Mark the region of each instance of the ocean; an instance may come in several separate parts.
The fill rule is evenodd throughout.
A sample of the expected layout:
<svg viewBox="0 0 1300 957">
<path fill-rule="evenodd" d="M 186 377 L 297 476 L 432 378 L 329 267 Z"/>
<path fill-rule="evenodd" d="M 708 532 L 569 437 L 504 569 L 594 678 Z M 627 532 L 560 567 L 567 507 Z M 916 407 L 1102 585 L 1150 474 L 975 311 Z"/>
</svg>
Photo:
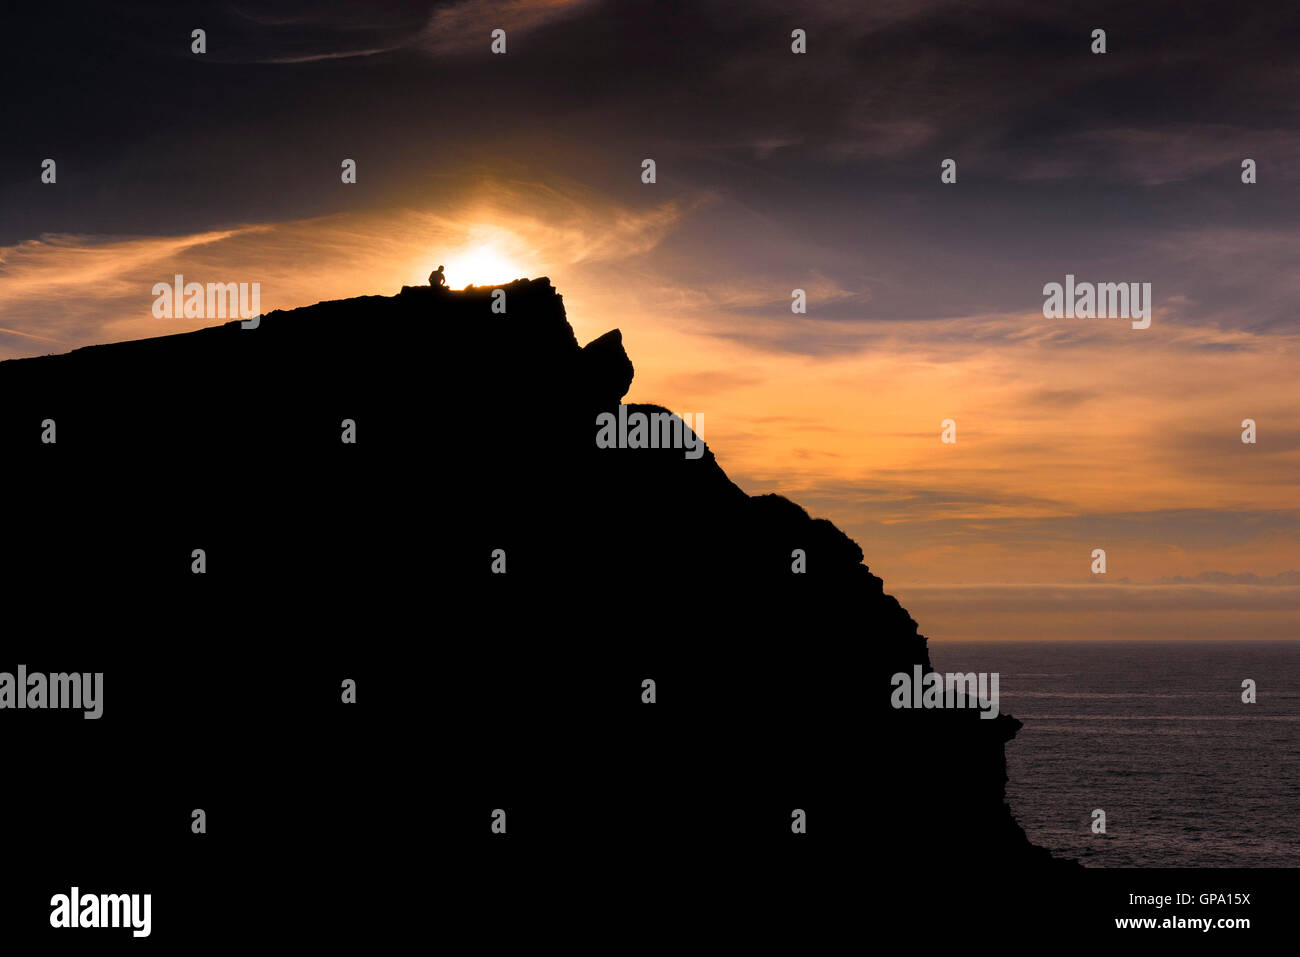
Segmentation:
<svg viewBox="0 0 1300 957">
<path fill-rule="evenodd" d="M 999 672 L 1001 710 L 1021 720 L 1024 726 L 1007 748 L 1008 805 L 1032 842 L 1091 867 L 1300 867 L 1300 642 L 1223 641 L 1219 642 L 930 642 L 932 662 L 938 672 Z M 1243 678 L 1256 683 L 1257 704 L 1242 703 Z M 1105 834 L 1092 833 L 1094 809 L 1105 811 Z"/>
</svg>

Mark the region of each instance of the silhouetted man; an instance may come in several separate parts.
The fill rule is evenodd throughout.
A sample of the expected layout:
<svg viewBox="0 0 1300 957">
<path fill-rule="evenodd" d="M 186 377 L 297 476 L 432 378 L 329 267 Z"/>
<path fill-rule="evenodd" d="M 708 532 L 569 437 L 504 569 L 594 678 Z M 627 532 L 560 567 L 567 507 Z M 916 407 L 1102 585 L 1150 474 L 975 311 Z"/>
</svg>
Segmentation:
<svg viewBox="0 0 1300 957">
<path fill-rule="evenodd" d="M 432 286 L 445 286 L 446 282 L 443 272 L 444 267 L 440 264 L 435 271 L 430 274 L 429 283 Z"/>
</svg>

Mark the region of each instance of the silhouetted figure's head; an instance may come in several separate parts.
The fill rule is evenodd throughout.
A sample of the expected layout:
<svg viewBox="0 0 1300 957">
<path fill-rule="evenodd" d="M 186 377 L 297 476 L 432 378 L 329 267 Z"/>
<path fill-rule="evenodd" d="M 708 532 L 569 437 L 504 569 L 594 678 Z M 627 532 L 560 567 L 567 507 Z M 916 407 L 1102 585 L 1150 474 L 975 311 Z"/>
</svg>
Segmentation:
<svg viewBox="0 0 1300 957">
<path fill-rule="evenodd" d="M 445 286 L 446 282 L 443 272 L 445 268 L 440 264 L 435 271 L 430 274 L 429 283 L 432 286 Z"/>
</svg>

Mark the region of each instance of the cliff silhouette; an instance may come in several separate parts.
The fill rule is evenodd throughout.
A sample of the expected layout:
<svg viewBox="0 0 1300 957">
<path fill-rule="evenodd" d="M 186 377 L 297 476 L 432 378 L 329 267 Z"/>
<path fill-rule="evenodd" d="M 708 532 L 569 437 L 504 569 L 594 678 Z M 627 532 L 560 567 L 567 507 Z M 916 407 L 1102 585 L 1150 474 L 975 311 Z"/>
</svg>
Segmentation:
<svg viewBox="0 0 1300 957">
<path fill-rule="evenodd" d="M 505 284 L 506 313 L 492 312 L 492 289 L 425 286 L 268 313 L 254 330 L 235 321 L 191 332 L 0 363 L 0 444 L 8 453 L 9 502 L 2 573 L 11 593 L 66 631 L 153 663 L 188 648 L 194 676 L 235 650 L 263 675 L 295 674 L 320 657 L 384 677 L 403 736 L 376 733 L 373 772 L 411 787 L 413 773 L 391 771 L 422 740 L 439 770 L 438 806 L 449 820 L 486 820 L 484 808 L 509 807 L 512 851 L 491 844 L 486 826 L 447 831 L 441 848 L 479 876 L 506 863 L 528 871 L 527 847 L 609 867 L 652 850 L 672 861 L 676 880 L 704 888 L 714 871 L 690 865 L 701 848 L 736 870 L 808 874 L 873 867 L 911 882 L 996 871 L 1032 876 L 1072 867 L 1030 844 L 1006 807 L 1004 747 L 1021 725 L 1010 715 L 982 720 L 976 710 L 894 710 L 890 676 L 931 666 L 925 637 L 845 533 L 778 494 L 747 495 L 725 475 L 711 448 L 692 460 L 680 449 L 596 448 L 597 415 L 617 412 L 635 373 L 616 329 L 580 346 L 548 278 Z M 275 782 L 278 743 L 249 732 L 238 767 L 252 763 Z M 302 723 L 300 705 L 263 695 L 257 721 Z M 390 805 L 357 788 L 374 827 Z M 790 833 L 794 808 L 807 811 L 806 844 Z M 641 702 L 645 678 L 657 682 L 656 704 Z M 791 573 L 793 550 L 805 552 L 806 574 Z M 204 549 L 206 573 L 193 573 L 192 550 Z M 355 445 L 341 441 L 344 419 L 355 422 Z M 44 420 L 55 421 L 56 442 L 42 442 Z M 492 572 L 496 550 L 504 552 L 505 574 Z M 365 701 L 384 697 L 372 680 Z"/>
</svg>

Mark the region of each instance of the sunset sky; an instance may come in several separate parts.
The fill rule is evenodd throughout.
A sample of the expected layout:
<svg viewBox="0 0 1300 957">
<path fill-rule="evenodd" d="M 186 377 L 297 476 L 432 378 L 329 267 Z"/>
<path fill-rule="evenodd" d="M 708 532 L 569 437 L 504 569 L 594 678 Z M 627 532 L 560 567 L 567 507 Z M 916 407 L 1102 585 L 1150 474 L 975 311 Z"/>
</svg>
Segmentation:
<svg viewBox="0 0 1300 957">
<path fill-rule="evenodd" d="M 617 326 L 637 372 L 628 399 L 704 415 L 703 433 L 727 474 L 749 493 L 780 492 L 845 529 L 928 635 L 938 641 L 1003 638 L 1300 638 L 1300 271 L 1300 20 L 1286 4 L 843 2 L 654 3 L 625 0 L 147 4 L 127 0 L 75 18 L 53 4 L 6 13 L 6 143 L 0 154 L 0 359 L 63 352 L 83 345 L 186 331 L 209 321 L 154 319 L 152 285 L 160 281 L 260 282 L 263 311 L 358 295 L 395 293 L 444 263 L 451 286 L 549 275 L 582 344 Z M 1146 331 L 1116 319 L 1044 319 L 1044 283 L 1151 282 L 1155 311 Z M 793 288 L 807 290 L 808 315 L 790 313 Z M 1106 549 L 1108 574 L 1091 575 L 1092 549 Z M 507 31 L 507 54 L 489 53 L 492 29 Z M 1090 53 L 1093 29 L 1107 30 L 1107 54 Z M 1241 183 L 1242 159 L 1256 160 L 1258 184 Z M 57 160 L 57 184 L 40 183 L 44 158 Z M 957 160 L 957 183 L 939 182 L 943 159 Z M 207 53 L 191 54 L 192 29 L 206 29 Z M 794 28 L 807 30 L 807 54 L 790 52 Z M 356 185 L 339 181 L 344 158 L 357 161 Z M 957 443 L 940 443 L 942 420 L 956 420 Z M 1257 422 L 1258 444 L 1240 441 L 1244 418 Z M 641 183 L 642 159 L 656 160 L 657 183 Z"/>
</svg>

